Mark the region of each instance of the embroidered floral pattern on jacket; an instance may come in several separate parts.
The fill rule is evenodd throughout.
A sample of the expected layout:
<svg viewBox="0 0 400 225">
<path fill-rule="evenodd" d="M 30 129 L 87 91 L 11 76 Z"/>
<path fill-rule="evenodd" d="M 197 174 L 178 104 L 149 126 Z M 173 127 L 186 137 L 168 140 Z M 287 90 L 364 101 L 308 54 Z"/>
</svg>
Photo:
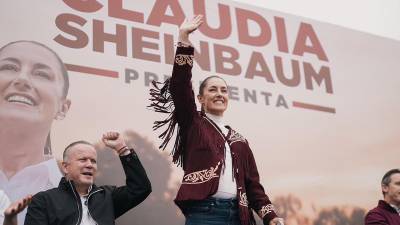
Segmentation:
<svg viewBox="0 0 400 225">
<path fill-rule="evenodd" d="M 239 133 L 232 129 L 231 132 L 230 136 L 228 138 L 231 143 L 239 141 L 245 142 L 246 144 L 246 139 Z"/>
<path fill-rule="evenodd" d="M 183 177 L 183 181 L 182 184 L 198 184 L 206 182 L 212 179 L 213 178 L 219 177 L 216 172 L 217 171 L 220 164 L 220 162 L 218 162 L 218 164 L 214 167 L 209 168 L 211 169 L 200 170 L 202 171 L 196 171 L 188 174 Z"/>
<path fill-rule="evenodd" d="M 246 193 L 244 193 L 240 192 L 240 198 L 239 205 L 246 207 L 248 207 L 248 202 Z"/>
<path fill-rule="evenodd" d="M 267 214 L 271 212 L 274 212 L 274 206 L 272 204 L 268 204 L 268 205 L 263 206 L 259 211 L 258 213 L 261 218 L 262 218 Z"/>
<path fill-rule="evenodd" d="M 176 54 L 175 61 L 176 63 L 181 66 L 187 64 L 191 66 L 193 66 L 193 55 L 188 55 L 178 54 L 177 56 Z"/>
</svg>

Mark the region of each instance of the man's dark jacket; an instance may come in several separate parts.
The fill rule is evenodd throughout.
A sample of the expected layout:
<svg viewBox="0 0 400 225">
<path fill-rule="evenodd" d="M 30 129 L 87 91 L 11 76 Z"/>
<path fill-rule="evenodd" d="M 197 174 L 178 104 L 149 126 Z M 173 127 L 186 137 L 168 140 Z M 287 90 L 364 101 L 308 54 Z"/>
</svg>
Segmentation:
<svg viewBox="0 0 400 225">
<path fill-rule="evenodd" d="M 115 219 L 140 203 L 151 193 L 151 184 L 141 163 L 136 155 L 133 151 L 128 155 L 119 157 L 126 175 L 126 186 L 119 187 L 111 186 L 99 186 L 93 185 L 84 204 L 88 204 L 89 213 L 98 225 L 111 225 L 115 224 Z M 81 199 L 74 186 L 73 182 L 62 178 L 58 187 L 45 191 L 40 192 L 33 196 L 31 204 L 29 205 L 24 225 L 80 225 L 82 217 L 82 208 Z"/>
</svg>

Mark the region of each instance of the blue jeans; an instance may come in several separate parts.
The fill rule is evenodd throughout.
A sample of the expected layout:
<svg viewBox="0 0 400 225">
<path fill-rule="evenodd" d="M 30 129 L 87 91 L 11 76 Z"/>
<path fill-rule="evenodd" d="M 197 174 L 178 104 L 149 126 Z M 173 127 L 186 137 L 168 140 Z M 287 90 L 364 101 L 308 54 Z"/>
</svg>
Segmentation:
<svg viewBox="0 0 400 225">
<path fill-rule="evenodd" d="M 236 199 L 219 199 L 211 197 L 207 199 L 193 203 L 184 210 L 185 218 L 186 218 L 185 225 L 240 225 L 239 213 L 238 208 L 238 203 Z"/>
</svg>

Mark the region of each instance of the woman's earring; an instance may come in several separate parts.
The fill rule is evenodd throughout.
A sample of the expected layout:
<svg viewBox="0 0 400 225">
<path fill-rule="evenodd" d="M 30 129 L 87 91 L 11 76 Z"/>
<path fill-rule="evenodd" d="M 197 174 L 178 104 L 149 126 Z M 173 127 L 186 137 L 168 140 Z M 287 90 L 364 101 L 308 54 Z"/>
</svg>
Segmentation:
<svg viewBox="0 0 400 225">
<path fill-rule="evenodd" d="M 201 114 L 205 115 L 205 111 L 203 103 L 201 106 Z"/>
</svg>

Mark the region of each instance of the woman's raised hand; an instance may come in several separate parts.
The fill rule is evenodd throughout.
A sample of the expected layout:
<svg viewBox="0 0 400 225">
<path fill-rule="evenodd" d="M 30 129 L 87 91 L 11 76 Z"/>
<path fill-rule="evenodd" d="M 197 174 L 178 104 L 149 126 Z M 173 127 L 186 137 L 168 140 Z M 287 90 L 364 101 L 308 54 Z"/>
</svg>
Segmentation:
<svg viewBox="0 0 400 225">
<path fill-rule="evenodd" d="M 191 20 L 186 19 L 181 25 L 179 29 L 179 41 L 183 43 L 184 44 L 191 45 L 191 44 L 188 38 L 190 33 L 191 33 L 197 29 L 203 22 L 203 15 L 196 15 L 198 16 L 194 16 Z"/>
</svg>

